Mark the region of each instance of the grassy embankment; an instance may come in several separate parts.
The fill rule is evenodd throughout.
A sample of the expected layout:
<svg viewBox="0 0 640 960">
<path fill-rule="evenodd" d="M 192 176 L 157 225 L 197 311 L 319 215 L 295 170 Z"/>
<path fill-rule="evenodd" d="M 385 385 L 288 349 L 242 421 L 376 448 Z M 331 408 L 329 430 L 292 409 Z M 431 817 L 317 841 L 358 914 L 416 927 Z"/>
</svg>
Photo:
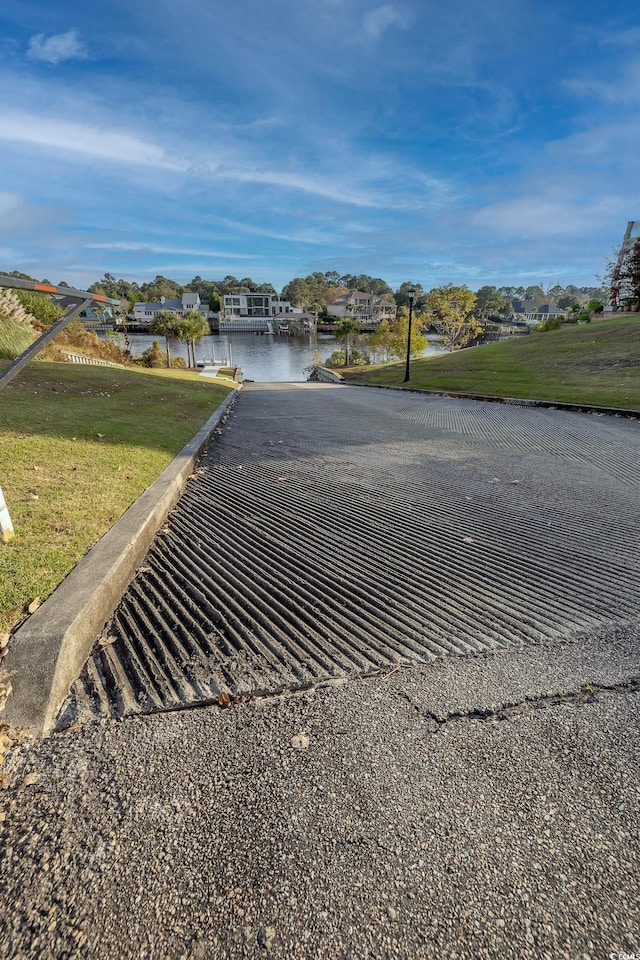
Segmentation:
<svg viewBox="0 0 640 960">
<path fill-rule="evenodd" d="M 410 388 L 470 393 L 491 396 L 552 400 L 640 410 L 640 314 L 627 314 L 581 326 L 567 325 L 555 331 L 535 333 L 523 338 L 487 344 L 450 354 L 411 360 Z M 396 363 L 339 370 L 350 382 L 403 386 L 404 363 Z"/>
<path fill-rule="evenodd" d="M 11 628 L 23 618 L 26 606 L 35 598 L 45 599 L 89 549 L 113 524 L 203 424 L 229 392 L 231 384 L 204 378 L 194 372 L 174 370 L 138 370 L 54 363 L 35 363 L 26 368 L 0 395 L 0 480 L 15 530 L 14 540 L 0 546 L 0 632 Z"/>
</svg>

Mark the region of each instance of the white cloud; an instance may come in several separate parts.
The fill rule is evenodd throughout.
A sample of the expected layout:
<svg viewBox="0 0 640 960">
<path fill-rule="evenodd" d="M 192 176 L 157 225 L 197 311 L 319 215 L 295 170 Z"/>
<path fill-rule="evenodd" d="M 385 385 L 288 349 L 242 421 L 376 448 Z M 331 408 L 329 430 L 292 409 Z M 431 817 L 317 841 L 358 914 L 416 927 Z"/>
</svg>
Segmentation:
<svg viewBox="0 0 640 960">
<path fill-rule="evenodd" d="M 377 39 L 390 27 L 397 27 L 401 29 L 406 29 L 409 24 L 409 18 L 407 14 L 401 10 L 388 4 L 386 4 L 369 12 L 364 18 L 364 29 L 367 36 L 373 39 Z"/>
<path fill-rule="evenodd" d="M 377 164 L 370 160 L 348 175 L 333 171 L 316 172 L 312 170 L 301 172 L 272 168 L 255 162 L 253 149 L 247 150 L 242 143 L 219 144 L 216 149 L 217 160 L 213 164 L 208 158 L 210 151 L 194 149 L 188 158 L 154 143 L 152 138 L 145 140 L 136 133 L 110 126 L 106 119 L 100 126 L 19 111 L 9 111 L 0 115 L 0 140 L 30 145 L 81 157 L 88 157 L 129 166 L 151 168 L 170 173 L 188 173 L 194 178 L 242 184 L 263 185 L 298 191 L 338 203 L 367 208 L 413 208 L 421 201 L 413 192 L 410 198 L 404 198 L 395 190 L 390 191 L 390 186 L 399 175 L 405 181 L 412 173 L 400 171 L 383 161 Z"/>
<path fill-rule="evenodd" d="M 172 170 L 183 170 L 187 168 L 186 164 L 170 160 L 162 148 L 152 143 L 147 143 L 133 134 L 112 129 L 107 126 L 99 127 L 23 112 L 9 112 L 0 116 L 0 140 L 25 143 L 68 152 L 84 154 L 108 160 L 138 165 L 157 167 Z"/>
<path fill-rule="evenodd" d="M 115 241 L 111 242 L 97 242 L 85 244 L 87 249 L 114 250 L 143 254 L 154 253 L 170 254 L 176 256 L 195 256 L 203 258 L 217 258 L 238 260 L 249 259 L 254 259 L 253 255 L 186 248 L 178 248 L 150 243 L 123 241 Z"/>
<path fill-rule="evenodd" d="M 18 193 L 11 191 L 0 191 L 0 219 L 4 220 L 11 214 L 20 208 L 22 204 L 22 199 Z"/>
<path fill-rule="evenodd" d="M 27 57 L 32 60 L 41 61 L 52 65 L 56 65 L 64 61 L 74 59 L 88 59 L 88 53 L 85 46 L 79 38 L 76 30 L 70 30 L 65 33 L 48 36 L 44 34 L 38 34 L 31 37 L 27 53 Z"/>
<path fill-rule="evenodd" d="M 601 223 L 614 215 L 621 206 L 620 196 L 611 195 L 589 200 L 568 189 L 557 188 L 551 189 L 542 187 L 538 190 L 530 189 L 524 195 L 489 205 L 470 215 L 469 220 L 475 225 L 486 229 L 493 234 L 531 238 L 542 238 L 582 236 L 591 231 L 594 223 Z"/>
</svg>

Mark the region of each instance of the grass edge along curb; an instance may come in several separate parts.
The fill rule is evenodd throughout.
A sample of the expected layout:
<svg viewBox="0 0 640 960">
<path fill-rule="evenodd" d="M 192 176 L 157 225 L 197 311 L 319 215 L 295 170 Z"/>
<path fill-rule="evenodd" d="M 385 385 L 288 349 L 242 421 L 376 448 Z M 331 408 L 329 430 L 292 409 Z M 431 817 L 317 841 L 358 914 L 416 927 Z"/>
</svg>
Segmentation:
<svg viewBox="0 0 640 960">
<path fill-rule="evenodd" d="M 13 689 L 2 717 L 17 727 L 26 727 L 37 736 L 46 736 L 52 731 L 59 711 L 73 681 L 77 678 L 102 628 L 115 609 L 154 537 L 179 497 L 197 459 L 237 394 L 236 389 L 223 401 L 200 429 L 153 482 L 79 562 L 45 602 L 15 633 L 3 664 L 12 674 Z"/>
<path fill-rule="evenodd" d="M 391 385 L 352 382 L 345 378 L 343 382 L 345 386 L 400 391 L 406 393 L 412 393 L 430 396 L 448 397 L 454 399 L 466 399 L 478 401 L 565 410 L 577 412 L 591 413 L 632 418 L 640 418 L 640 411 L 629 408 L 604 407 L 586 403 L 575 403 L 564 401 L 506 397 L 490 395 L 473 394 L 456 391 L 448 391 L 443 389 L 433 390 L 422 388 Z"/>
</svg>

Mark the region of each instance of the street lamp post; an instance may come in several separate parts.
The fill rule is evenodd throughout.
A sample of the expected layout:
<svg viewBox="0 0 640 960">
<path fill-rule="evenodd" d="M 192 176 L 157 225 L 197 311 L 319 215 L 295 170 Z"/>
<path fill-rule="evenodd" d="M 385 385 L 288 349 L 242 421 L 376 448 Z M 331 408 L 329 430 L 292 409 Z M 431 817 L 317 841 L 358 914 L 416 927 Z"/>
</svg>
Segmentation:
<svg viewBox="0 0 640 960">
<path fill-rule="evenodd" d="M 410 378 L 410 366 L 411 344 L 412 320 L 413 306 L 413 302 L 415 294 L 415 289 L 408 290 L 409 306 L 409 320 L 408 325 L 407 348 L 405 374 L 403 383 L 409 382 Z"/>
</svg>

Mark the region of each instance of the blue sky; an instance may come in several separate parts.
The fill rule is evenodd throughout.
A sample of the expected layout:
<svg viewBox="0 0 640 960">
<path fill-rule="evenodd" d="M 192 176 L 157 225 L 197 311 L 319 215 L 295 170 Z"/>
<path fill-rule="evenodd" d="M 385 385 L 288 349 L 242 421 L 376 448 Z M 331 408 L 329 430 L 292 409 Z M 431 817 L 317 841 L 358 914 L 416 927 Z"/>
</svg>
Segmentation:
<svg viewBox="0 0 640 960">
<path fill-rule="evenodd" d="M 469 284 L 593 284 L 630 219 L 640 219 L 640 5 L 635 0 L 382 0 L 179 0 L 103 0 L 98 6 L 66 0 L 3 0 L 0 24 L 0 268 L 84 286 L 107 271 L 137 282 L 162 274 L 185 283 L 197 274 L 209 280 L 232 274 L 282 286 L 290 279 L 317 270 L 372 274 L 396 285 L 408 279 L 429 287 L 449 282 Z"/>
</svg>

